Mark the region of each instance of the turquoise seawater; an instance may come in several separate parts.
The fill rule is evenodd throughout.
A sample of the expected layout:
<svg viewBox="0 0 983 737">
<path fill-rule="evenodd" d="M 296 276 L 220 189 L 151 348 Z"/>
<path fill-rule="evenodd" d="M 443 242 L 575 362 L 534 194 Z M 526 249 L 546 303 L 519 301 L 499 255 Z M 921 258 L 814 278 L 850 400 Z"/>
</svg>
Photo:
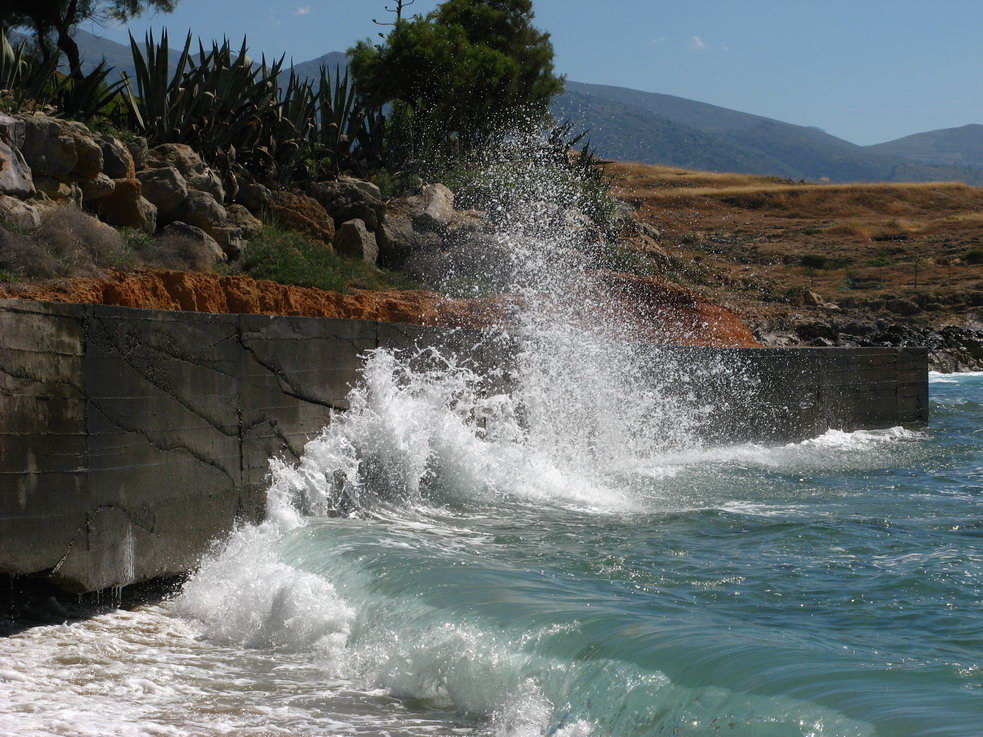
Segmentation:
<svg viewBox="0 0 983 737">
<path fill-rule="evenodd" d="M 387 365 L 346 422 L 310 444 L 303 465 L 279 468 L 271 495 L 271 520 L 233 535 L 172 603 L 13 636 L 0 646 L 0 730 L 6 734 L 451 734 L 640 737 L 649 735 L 971 737 L 983 730 L 983 375 L 932 376 L 930 426 L 923 431 L 829 432 L 810 441 L 783 446 L 689 447 L 580 472 L 486 422 L 480 434 L 460 420 L 461 384 L 448 393 L 426 380 L 405 394 Z"/>
</svg>

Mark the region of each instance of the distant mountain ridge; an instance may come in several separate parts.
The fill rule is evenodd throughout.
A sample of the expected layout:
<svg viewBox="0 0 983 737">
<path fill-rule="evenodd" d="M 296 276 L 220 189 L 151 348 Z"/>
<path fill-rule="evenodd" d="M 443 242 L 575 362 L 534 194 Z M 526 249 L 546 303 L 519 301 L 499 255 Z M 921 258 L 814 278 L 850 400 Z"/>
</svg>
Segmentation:
<svg viewBox="0 0 983 737">
<path fill-rule="evenodd" d="M 912 135 L 895 140 L 866 147 L 870 150 L 880 153 L 908 158 L 926 163 L 983 167 L 983 125 L 970 124 L 960 127 L 936 130 Z"/>
<path fill-rule="evenodd" d="M 710 170 L 772 175 L 792 179 L 846 181 L 913 181 L 954 180 L 983 186 L 983 126 L 977 125 L 923 133 L 872 146 L 860 146 L 828 134 L 817 128 L 797 125 L 679 97 L 612 86 L 567 81 L 566 92 L 553 103 L 553 114 L 589 131 L 590 139 L 600 155 L 616 159 Z M 81 30 L 75 35 L 83 57 L 91 67 L 103 58 L 116 69 L 133 74 L 129 47 Z M 315 79 L 322 65 L 331 72 L 348 64 L 343 52 L 331 52 L 315 59 L 293 65 L 301 78 Z"/>
</svg>

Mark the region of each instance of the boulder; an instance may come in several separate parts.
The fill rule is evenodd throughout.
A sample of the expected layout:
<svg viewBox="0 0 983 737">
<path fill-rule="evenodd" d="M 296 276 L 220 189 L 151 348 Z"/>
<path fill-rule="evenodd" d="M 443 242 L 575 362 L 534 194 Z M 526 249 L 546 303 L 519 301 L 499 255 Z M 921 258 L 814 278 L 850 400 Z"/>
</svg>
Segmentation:
<svg viewBox="0 0 983 737">
<path fill-rule="evenodd" d="M 456 212 L 453 205 L 454 195 L 447 187 L 441 183 L 425 185 L 418 199 L 418 209 L 413 218 L 413 227 L 422 232 L 440 232 L 447 229 L 456 219 Z"/>
<path fill-rule="evenodd" d="M 161 215 L 166 215 L 179 206 L 188 196 L 188 189 L 187 182 L 177 168 L 169 166 L 142 170 L 136 175 L 142 185 L 143 196 L 157 207 Z"/>
<path fill-rule="evenodd" d="M 80 203 L 83 197 L 81 188 L 77 184 L 63 181 L 47 176 L 35 176 L 34 181 L 37 192 L 41 193 L 48 199 L 59 204 L 63 204 L 69 201 L 76 203 Z"/>
<path fill-rule="evenodd" d="M 25 138 L 26 125 L 23 120 L 4 113 L 0 113 L 0 140 L 4 141 L 13 148 L 22 148 L 24 144 Z"/>
<path fill-rule="evenodd" d="M 31 169 L 18 149 L 0 138 L 0 194 L 4 194 L 19 197 L 27 197 L 35 193 L 35 189 Z"/>
<path fill-rule="evenodd" d="M 22 153 L 35 176 L 46 176 L 61 181 L 93 180 L 102 171 L 103 163 L 102 149 L 88 129 L 80 123 L 73 121 L 66 121 L 42 115 L 32 115 L 22 118 L 25 125 Z"/>
<path fill-rule="evenodd" d="M 379 187 L 373 183 L 365 180 L 361 180 L 353 177 L 341 176 L 337 180 L 343 184 L 352 186 L 359 190 L 368 196 L 381 201 L 383 199 L 381 191 Z"/>
<path fill-rule="evenodd" d="M 209 193 L 197 190 L 191 189 L 185 199 L 173 210 L 168 215 L 169 220 L 174 221 L 178 220 L 202 229 L 207 233 L 220 242 L 221 241 L 216 231 L 226 225 L 227 213 L 224 207 Z"/>
<path fill-rule="evenodd" d="M 207 192 L 220 204 L 225 201 L 225 194 L 221 179 L 218 174 L 209 168 L 197 153 L 188 146 L 183 144 L 162 144 L 150 150 L 147 159 L 147 166 L 156 168 L 167 167 L 172 167 L 178 170 L 186 181 L 189 189 Z"/>
<path fill-rule="evenodd" d="M 381 226 L 375 233 L 379 252 L 378 264 L 386 268 L 400 269 L 412 254 L 422 250 L 439 248 L 441 244 L 441 238 L 432 232 L 422 233 L 413 229 L 411 217 L 397 211 L 390 210 Z"/>
<path fill-rule="evenodd" d="M 157 230 L 158 210 L 156 206 L 141 196 L 137 204 L 144 222 L 140 229 L 152 235 Z"/>
<path fill-rule="evenodd" d="M 0 221 L 24 229 L 31 230 L 40 226 L 40 211 L 38 207 L 13 197 L 0 194 Z"/>
<path fill-rule="evenodd" d="M 250 240 L 260 232 L 263 226 L 262 221 L 252 215 L 247 208 L 242 205 L 236 204 L 226 206 L 227 216 L 226 222 L 227 226 L 238 229 L 246 240 Z"/>
<path fill-rule="evenodd" d="M 228 259 L 233 261 L 242 257 L 248 244 L 248 240 L 244 237 L 242 232 L 238 228 L 224 226 L 213 228 L 211 232 L 217 242 L 225 255 Z"/>
<path fill-rule="evenodd" d="M 330 245 L 335 235 L 335 226 L 332 219 L 318 200 L 306 195 L 284 191 L 270 192 L 269 211 L 272 216 L 282 227 L 297 231 Z"/>
<path fill-rule="evenodd" d="M 243 205 L 253 212 L 259 212 L 268 207 L 270 199 L 270 193 L 267 187 L 261 184 L 255 183 L 240 183 L 236 199 L 238 203 Z"/>
<path fill-rule="evenodd" d="M 110 194 L 94 201 L 93 208 L 101 219 L 111 225 L 119 227 L 131 227 L 151 233 L 156 226 L 156 209 L 141 196 L 141 186 L 138 180 L 119 179 L 114 181 L 114 191 Z"/>
<path fill-rule="evenodd" d="M 32 195 L 35 191 L 31 169 L 20 150 L 20 146 L 24 139 L 25 124 L 21 120 L 5 114 L 0 113 L 0 194 L 5 194 L 17 197 L 26 197 Z"/>
<path fill-rule="evenodd" d="M 919 313 L 923 310 L 916 304 L 908 300 L 897 298 L 886 300 L 884 307 L 889 311 L 902 316 L 911 316 Z"/>
<path fill-rule="evenodd" d="M 336 226 L 353 219 L 361 219 L 370 232 L 375 232 L 383 221 L 385 216 L 385 205 L 381 198 L 373 193 L 379 189 L 366 182 L 349 178 L 342 178 L 337 180 L 314 183 L 310 189 L 310 194 L 332 218 Z"/>
<path fill-rule="evenodd" d="M 135 164 L 131 153 L 122 141 L 110 136 L 102 136 L 97 140 L 102 152 L 102 172 L 112 179 L 133 179 L 135 175 Z"/>
<path fill-rule="evenodd" d="M 336 232 L 333 245 L 337 253 L 341 255 L 359 259 L 371 264 L 376 264 L 379 251 L 375 235 L 368 230 L 364 222 L 359 219 L 353 219 L 342 224 Z"/>
<path fill-rule="evenodd" d="M 145 168 L 149 154 L 149 148 L 146 139 L 142 137 L 135 137 L 125 142 L 125 145 L 131 156 L 136 170 L 140 170 Z"/>
<path fill-rule="evenodd" d="M 180 240 L 190 248 L 207 259 L 214 261 L 224 261 L 227 256 L 217 241 L 200 228 L 180 221 L 175 221 L 162 229 L 159 233 L 159 238 Z"/>
<path fill-rule="evenodd" d="M 104 173 L 101 173 L 94 179 L 82 182 L 80 186 L 83 202 L 89 202 L 112 194 L 115 189 L 115 181 Z"/>
</svg>

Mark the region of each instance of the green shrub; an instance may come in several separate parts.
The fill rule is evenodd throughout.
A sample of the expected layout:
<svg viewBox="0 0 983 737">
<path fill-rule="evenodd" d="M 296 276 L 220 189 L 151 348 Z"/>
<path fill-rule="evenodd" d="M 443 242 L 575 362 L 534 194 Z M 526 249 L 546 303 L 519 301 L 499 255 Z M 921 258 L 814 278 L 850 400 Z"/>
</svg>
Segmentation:
<svg viewBox="0 0 983 737">
<path fill-rule="evenodd" d="M 983 263 L 983 249 L 975 248 L 966 253 L 965 260 L 967 264 L 976 265 Z"/>
<path fill-rule="evenodd" d="M 346 292 L 352 288 L 381 290 L 419 288 L 416 284 L 403 275 L 379 269 L 364 262 L 342 258 L 323 244 L 297 233 L 266 225 L 258 236 L 250 241 L 243 266 L 243 272 L 254 278 L 271 280 L 283 284 L 317 288 L 329 291 Z"/>
<path fill-rule="evenodd" d="M 803 267 L 811 269 L 824 269 L 828 267 L 829 263 L 826 257 L 818 254 L 806 254 L 800 257 L 800 263 Z"/>
</svg>

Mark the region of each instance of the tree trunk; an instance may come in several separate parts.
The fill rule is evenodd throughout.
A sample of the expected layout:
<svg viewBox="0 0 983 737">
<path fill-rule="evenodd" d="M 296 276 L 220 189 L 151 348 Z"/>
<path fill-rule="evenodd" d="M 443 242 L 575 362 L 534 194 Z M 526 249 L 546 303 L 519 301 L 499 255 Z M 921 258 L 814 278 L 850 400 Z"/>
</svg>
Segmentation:
<svg viewBox="0 0 983 737">
<path fill-rule="evenodd" d="M 57 44 L 58 48 L 64 53 L 69 64 L 71 76 L 77 79 L 82 76 L 80 53 L 78 46 L 70 34 L 70 26 L 58 26 Z"/>
</svg>

